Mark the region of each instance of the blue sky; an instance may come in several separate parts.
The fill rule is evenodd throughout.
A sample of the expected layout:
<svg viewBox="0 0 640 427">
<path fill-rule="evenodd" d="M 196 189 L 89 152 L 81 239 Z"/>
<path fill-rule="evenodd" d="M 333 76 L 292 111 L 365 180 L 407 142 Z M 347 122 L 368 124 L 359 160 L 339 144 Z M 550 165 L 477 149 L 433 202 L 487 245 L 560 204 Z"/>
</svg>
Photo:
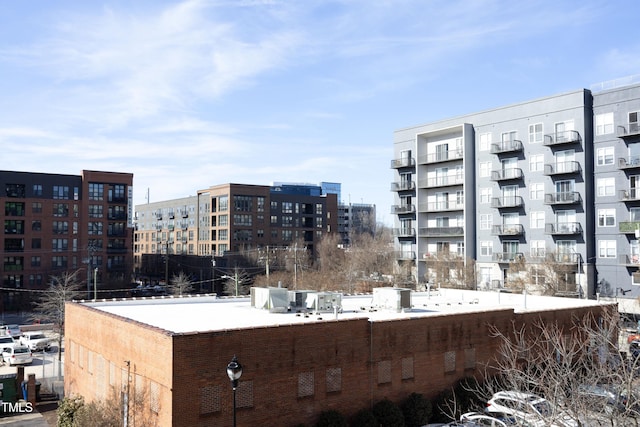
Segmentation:
<svg viewBox="0 0 640 427">
<path fill-rule="evenodd" d="M 3 2 L 0 14 L 0 169 L 79 175 L 82 169 L 134 172 L 134 204 L 143 204 L 148 190 L 151 202 L 193 195 L 199 189 L 228 182 L 269 185 L 273 181 L 316 183 L 323 181 L 341 182 L 343 202 L 377 204 L 378 220 L 391 224 L 393 133 L 396 129 L 591 86 L 597 83 L 640 73 L 640 39 L 636 28 L 640 5 L 636 0 L 531 1 L 475 0 L 306 0 L 70 1 L 31 0 Z"/>
</svg>

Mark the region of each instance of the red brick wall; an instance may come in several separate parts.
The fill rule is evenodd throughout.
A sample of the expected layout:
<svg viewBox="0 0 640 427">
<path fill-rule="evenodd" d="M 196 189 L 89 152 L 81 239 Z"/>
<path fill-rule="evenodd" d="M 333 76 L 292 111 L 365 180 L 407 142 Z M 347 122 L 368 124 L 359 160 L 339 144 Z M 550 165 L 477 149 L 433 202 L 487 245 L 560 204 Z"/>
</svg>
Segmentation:
<svg viewBox="0 0 640 427">
<path fill-rule="evenodd" d="M 244 369 L 237 394 L 239 426 L 260 425 L 292 426 L 302 423 L 312 426 L 321 410 L 334 409 L 348 417 L 384 398 L 399 402 L 413 391 L 432 397 L 467 376 L 481 374 L 483 364 L 491 359 L 499 343 L 490 337 L 490 324 L 504 331 L 512 331 L 513 324 L 532 323 L 540 319 L 568 324 L 589 310 L 562 310 L 517 314 L 508 309 L 412 318 L 410 313 L 402 320 L 370 322 L 366 318 L 347 320 L 321 320 L 316 323 L 174 335 L 76 305 L 70 304 L 67 316 L 67 340 L 83 345 L 122 365 L 122 360 L 129 360 L 139 374 L 162 385 L 162 399 L 158 425 L 188 426 L 231 425 L 233 392 L 226 374 L 226 366 L 235 354 Z M 66 390 L 90 396 L 94 394 L 95 382 L 77 364 L 69 363 L 70 354 L 66 354 L 65 377 Z"/>
</svg>

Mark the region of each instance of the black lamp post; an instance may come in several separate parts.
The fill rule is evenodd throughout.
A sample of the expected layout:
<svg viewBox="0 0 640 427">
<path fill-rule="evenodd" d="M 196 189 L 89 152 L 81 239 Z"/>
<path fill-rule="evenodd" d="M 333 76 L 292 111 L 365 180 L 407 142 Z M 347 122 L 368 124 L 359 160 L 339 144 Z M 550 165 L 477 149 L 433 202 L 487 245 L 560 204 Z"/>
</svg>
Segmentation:
<svg viewBox="0 0 640 427">
<path fill-rule="evenodd" d="M 227 366 L 227 374 L 230 380 L 233 391 L 233 426 L 236 427 L 236 391 L 238 386 L 238 382 L 242 374 L 242 366 L 238 361 L 236 355 L 234 355 L 232 360 Z"/>
</svg>

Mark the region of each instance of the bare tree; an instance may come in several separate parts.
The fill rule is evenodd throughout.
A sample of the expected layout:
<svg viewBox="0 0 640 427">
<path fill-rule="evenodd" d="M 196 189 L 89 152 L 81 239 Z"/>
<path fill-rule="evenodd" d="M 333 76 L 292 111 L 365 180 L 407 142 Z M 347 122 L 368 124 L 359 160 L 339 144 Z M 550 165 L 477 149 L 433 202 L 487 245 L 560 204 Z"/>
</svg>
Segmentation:
<svg viewBox="0 0 640 427">
<path fill-rule="evenodd" d="M 235 267 L 232 274 L 221 276 L 225 279 L 224 286 L 224 290 L 225 294 L 235 296 L 244 295 L 248 295 L 250 292 L 250 286 L 252 285 L 253 281 L 252 277 L 244 270 L 242 270 L 238 267 Z"/>
<path fill-rule="evenodd" d="M 171 295 L 180 296 L 184 294 L 189 294 L 193 289 L 192 281 L 190 279 L 184 272 L 181 272 L 173 276 L 168 287 L 169 292 Z"/>
<path fill-rule="evenodd" d="M 50 285 L 45 291 L 41 293 L 39 300 L 34 303 L 34 313 L 41 322 L 53 324 L 54 328 L 58 333 L 58 360 L 61 361 L 62 349 L 62 343 L 64 334 L 65 318 L 65 306 L 66 302 L 78 298 L 81 294 L 78 276 L 80 269 L 72 272 L 64 272 L 58 276 L 50 276 Z"/>
</svg>

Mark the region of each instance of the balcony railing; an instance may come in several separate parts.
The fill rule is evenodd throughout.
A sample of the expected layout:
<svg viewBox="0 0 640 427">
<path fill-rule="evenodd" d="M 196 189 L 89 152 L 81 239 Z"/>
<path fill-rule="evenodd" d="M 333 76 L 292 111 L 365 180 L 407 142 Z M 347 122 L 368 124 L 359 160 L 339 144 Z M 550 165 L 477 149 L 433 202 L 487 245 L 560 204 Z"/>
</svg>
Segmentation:
<svg viewBox="0 0 640 427">
<path fill-rule="evenodd" d="M 503 236 L 519 236 L 524 234 L 524 226 L 521 224 L 510 224 L 508 225 L 494 225 L 492 228 L 492 235 Z"/>
<path fill-rule="evenodd" d="M 640 200 L 640 188 L 636 187 L 634 187 L 627 190 L 620 190 L 619 194 L 620 200 L 625 201 L 631 201 Z"/>
<path fill-rule="evenodd" d="M 424 164 L 437 163 L 449 161 L 458 160 L 463 158 L 463 150 L 453 150 L 449 151 L 434 153 L 430 153 L 425 155 L 419 156 L 418 161 L 419 164 Z"/>
<path fill-rule="evenodd" d="M 565 223 L 545 223 L 545 233 L 553 235 L 570 235 L 581 234 L 583 230 L 581 223 L 575 222 L 569 222 Z"/>
<path fill-rule="evenodd" d="M 629 266 L 640 266 L 640 256 L 636 254 L 633 255 L 629 254 L 619 254 L 618 256 L 618 260 L 619 264 Z"/>
<path fill-rule="evenodd" d="M 640 221 L 622 221 L 620 222 L 619 223 L 619 230 L 621 233 L 628 234 L 635 234 L 639 232 L 640 232 Z"/>
<path fill-rule="evenodd" d="M 416 236 L 416 232 L 415 228 L 394 228 L 393 231 L 393 235 L 396 237 L 403 238 L 403 237 L 407 238 Z"/>
<path fill-rule="evenodd" d="M 397 192 L 402 191 L 407 191 L 414 190 L 415 188 L 415 182 L 413 181 L 403 181 L 401 182 L 395 182 L 391 183 L 391 191 Z"/>
<path fill-rule="evenodd" d="M 524 254 L 519 252 L 499 252 L 497 253 L 493 253 L 492 258 L 493 261 L 506 263 L 509 262 L 513 262 L 518 261 L 524 258 Z"/>
<path fill-rule="evenodd" d="M 415 205 L 411 204 L 408 204 L 404 205 L 396 205 L 392 206 L 391 211 L 392 214 L 405 214 L 414 213 L 415 211 Z"/>
<path fill-rule="evenodd" d="M 449 186 L 460 185 L 464 183 L 464 177 L 459 175 L 446 175 L 448 176 L 434 177 L 420 180 L 418 185 L 422 188 L 431 188 Z"/>
<path fill-rule="evenodd" d="M 509 169 L 495 170 L 491 172 L 491 181 L 498 181 L 513 180 L 522 179 L 524 175 L 522 169 L 518 168 L 507 168 Z"/>
<path fill-rule="evenodd" d="M 397 251 L 393 254 L 395 255 L 395 259 L 400 260 L 415 260 L 416 258 L 416 253 L 413 251 Z"/>
<path fill-rule="evenodd" d="M 580 163 L 576 161 L 567 161 L 563 162 L 559 162 L 551 164 L 544 164 L 544 174 L 549 176 L 552 175 L 569 174 L 580 173 L 581 169 Z"/>
<path fill-rule="evenodd" d="M 515 208 L 524 206 L 524 202 L 522 196 L 505 196 L 507 197 L 491 198 L 491 208 Z"/>
<path fill-rule="evenodd" d="M 573 252 L 562 252 L 558 253 L 547 254 L 547 259 L 552 262 L 563 264 L 578 264 L 582 262 L 581 254 Z"/>
<path fill-rule="evenodd" d="M 629 122 L 628 127 L 620 126 L 617 127 L 617 135 L 622 138 L 631 137 L 635 136 L 640 135 L 640 124 L 638 123 L 630 123 Z"/>
<path fill-rule="evenodd" d="M 573 204 L 580 203 L 582 200 L 580 193 L 576 192 L 561 192 L 557 193 L 545 193 L 544 204 L 551 205 L 569 204 Z"/>
<path fill-rule="evenodd" d="M 457 227 L 423 227 L 419 229 L 419 237 L 441 237 L 460 236 L 464 235 L 464 228 L 456 226 Z"/>
<path fill-rule="evenodd" d="M 523 145 L 522 141 L 518 140 L 511 140 L 507 141 L 503 141 L 498 143 L 491 144 L 490 149 L 491 154 L 498 154 L 512 152 L 518 152 L 523 150 Z"/>
<path fill-rule="evenodd" d="M 619 158 L 618 161 L 618 169 L 622 170 L 627 169 L 640 168 L 640 156 L 630 156 L 632 157 L 624 158 Z"/>
<path fill-rule="evenodd" d="M 434 212 L 447 211 L 464 210 L 464 203 L 456 201 L 445 201 L 443 202 L 435 202 L 421 203 L 419 206 L 419 212 Z"/>
<path fill-rule="evenodd" d="M 577 131 L 573 130 L 568 130 L 545 135 L 543 144 L 546 146 L 554 146 L 562 144 L 570 144 L 577 143 L 581 141 L 580 135 Z"/>
<path fill-rule="evenodd" d="M 415 163 L 415 158 L 398 158 L 400 159 L 395 159 L 391 161 L 391 168 L 394 169 L 404 168 L 411 167 L 415 167 L 416 161 Z"/>
</svg>

